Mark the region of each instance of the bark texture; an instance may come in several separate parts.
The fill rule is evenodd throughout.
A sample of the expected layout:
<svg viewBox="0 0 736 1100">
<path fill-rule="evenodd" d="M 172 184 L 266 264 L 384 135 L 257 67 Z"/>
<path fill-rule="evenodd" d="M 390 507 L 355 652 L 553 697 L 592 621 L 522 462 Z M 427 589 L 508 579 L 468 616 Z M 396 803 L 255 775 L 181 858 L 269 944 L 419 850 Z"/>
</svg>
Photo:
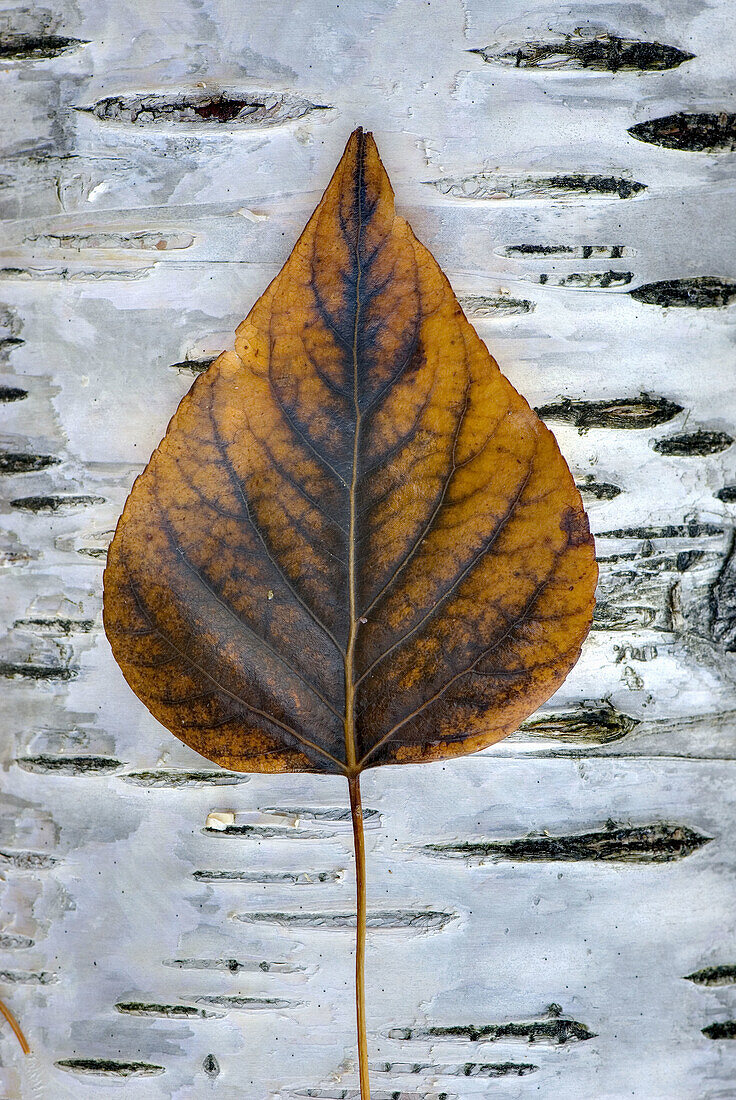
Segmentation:
<svg viewBox="0 0 736 1100">
<path fill-rule="evenodd" d="M 351 948 L 355 923 L 350 814 L 342 777 L 241 775 L 217 771 L 161 728 L 127 689 L 101 633 L 101 579 L 107 545 L 126 496 L 194 375 L 231 343 L 233 330 L 288 256 L 355 125 L 375 131 L 400 209 L 430 247 L 500 367 L 554 430 L 589 508 L 601 569 L 595 624 L 577 668 L 555 698 L 514 737 L 469 759 L 371 772 L 362 779 L 368 877 L 367 1008 L 374 1100 L 544 1096 L 613 1100 L 723 1100 L 734 1093 L 736 611 L 733 327 L 736 302 L 733 91 L 736 23 L 728 0 L 628 7 L 580 2 L 566 14 L 528 8 L 517 0 L 332 4 L 117 2 L 60 3 L 51 10 L 21 5 L 0 14 L 4 123 L 0 211 L 0 464 L 3 633 L 0 642 L 3 787 L 0 805 L 0 995 L 19 1018 L 34 1050 L 25 1060 L 9 1031 L 0 1033 L 0 1096 L 76 1100 L 124 1093 L 151 1100 L 214 1095 L 223 1100 L 355 1097 Z"/>
</svg>

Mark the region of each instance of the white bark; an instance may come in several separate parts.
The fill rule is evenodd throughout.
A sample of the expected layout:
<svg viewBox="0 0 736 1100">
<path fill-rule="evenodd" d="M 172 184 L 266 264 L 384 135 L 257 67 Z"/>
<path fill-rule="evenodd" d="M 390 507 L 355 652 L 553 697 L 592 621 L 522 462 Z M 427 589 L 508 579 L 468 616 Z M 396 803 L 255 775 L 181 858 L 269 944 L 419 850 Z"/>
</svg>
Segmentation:
<svg viewBox="0 0 736 1100">
<path fill-rule="evenodd" d="M 610 409 L 587 432 L 548 416 L 579 483 L 617 486 L 618 496 L 588 502 L 603 569 L 598 621 L 578 666 L 545 712 L 559 720 L 531 727 L 491 750 L 443 765 L 383 769 L 365 776 L 370 908 L 368 1006 L 375 1097 L 405 1097 L 717 1100 L 734 1096 L 734 1043 L 701 1030 L 736 1017 L 736 987 L 683 980 L 706 966 L 736 966 L 734 738 L 736 686 L 732 565 L 733 503 L 714 495 L 736 481 L 728 438 L 734 434 L 733 305 L 667 307 L 637 300 L 628 291 L 660 281 L 714 276 L 690 294 L 728 299 L 734 270 L 733 153 L 672 149 L 635 140 L 627 128 L 668 114 L 733 112 L 734 16 L 730 0 L 625 6 L 577 2 L 566 16 L 526 8 L 519 0 L 234 2 L 72 1 L 48 11 L 3 9 L 0 32 L 85 40 L 54 57 L 2 60 L 4 139 L 0 291 L 5 329 L 0 451 L 53 458 L 53 465 L 6 459 L 0 552 L 4 560 L 2 740 L 0 995 L 18 1015 L 35 1051 L 25 1061 L 8 1031 L 0 1040 L 2 1097 L 59 1100 L 111 1097 L 245 1099 L 353 1096 L 356 1085 L 350 931 L 333 926 L 354 906 L 350 830 L 345 783 L 316 777 L 223 777 L 159 726 L 126 688 L 100 629 L 103 554 L 128 491 L 193 377 L 182 361 L 214 356 L 284 261 L 356 124 L 374 130 L 401 209 L 436 256 L 504 371 L 531 403 L 631 401 L 644 392 L 670 402 L 656 425 L 619 428 Z M 493 54 L 590 23 L 620 37 L 673 46 L 696 56 L 669 71 L 543 70 L 494 61 Z M 574 862 L 491 849 L 483 861 L 426 851 L 424 845 L 605 832 L 613 846 L 636 842 L 628 827 L 648 826 L 629 861 L 604 861 L 563 842 Z M 567 1042 L 508 1037 L 422 1037 L 420 1029 L 543 1021 Z M 252 97 L 266 107 L 223 122 L 197 114 L 182 96 Z M 214 810 L 253 831 L 202 830 Z M 161 1069 L 126 1078 L 105 1063 L 146 1063 Z M 680 453 L 662 454 L 652 444 L 684 435 Z M 143 1016 L 115 1006 L 170 1006 Z M 577 252 L 534 252 L 516 246 L 564 246 Z M 672 859 L 652 861 L 668 836 Z M 243 871 L 243 881 L 198 874 Z M 467 50 L 490 46 L 490 63 Z"/>
</svg>

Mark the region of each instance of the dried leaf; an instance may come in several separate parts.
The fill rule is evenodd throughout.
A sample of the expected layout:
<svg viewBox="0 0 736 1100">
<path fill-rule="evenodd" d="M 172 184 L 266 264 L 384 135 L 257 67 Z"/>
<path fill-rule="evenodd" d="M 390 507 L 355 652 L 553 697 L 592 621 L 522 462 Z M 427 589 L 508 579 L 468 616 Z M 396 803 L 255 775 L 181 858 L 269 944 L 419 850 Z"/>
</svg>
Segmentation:
<svg viewBox="0 0 736 1100">
<path fill-rule="evenodd" d="M 192 386 L 126 504 L 111 546 L 105 576 L 105 624 L 114 654 L 133 690 L 164 725 L 203 755 L 232 770 L 345 772 L 382 764 L 429 760 L 475 751 L 504 737 L 553 693 L 574 663 L 590 623 L 596 574 L 593 545 L 581 499 L 552 435 L 505 378 L 466 319 L 437 263 L 394 210 L 393 193 L 372 137 L 355 132 L 335 174 L 288 261 L 237 331 L 236 352 L 225 352 Z"/>
<path fill-rule="evenodd" d="M 554 692 L 575 662 L 590 625 L 597 569 L 582 501 L 553 436 L 502 374 L 464 315 L 441 269 L 394 208 L 393 192 L 371 135 L 358 130 L 351 137 L 336 172 L 286 264 L 237 330 L 235 352 L 225 352 L 192 384 L 148 466 L 132 488 L 111 546 L 105 576 L 105 628 L 126 680 L 156 718 L 194 749 L 230 770 L 340 772 L 349 778 L 358 870 L 358 1007 L 362 1096 L 368 1097 L 362 983 L 365 900 L 363 839 L 358 774 L 369 766 L 434 760 L 476 751 L 505 737 Z"/>
</svg>

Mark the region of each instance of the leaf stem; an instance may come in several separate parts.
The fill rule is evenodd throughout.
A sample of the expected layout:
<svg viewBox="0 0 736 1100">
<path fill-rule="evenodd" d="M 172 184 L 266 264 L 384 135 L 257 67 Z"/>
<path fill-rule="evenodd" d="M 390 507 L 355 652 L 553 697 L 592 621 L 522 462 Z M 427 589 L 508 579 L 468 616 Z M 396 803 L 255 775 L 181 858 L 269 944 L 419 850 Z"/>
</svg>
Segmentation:
<svg viewBox="0 0 736 1100">
<path fill-rule="evenodd" d="M 370 1090 L 366 1031 L 365 990 L 366 888 L 363 818 L 359 774 L 350 774 L 348 779 L 353 830 L 355 859 L 357 912 L 356 934 L 355 984 L 360 1091 L 361 1100 L 370 1100 Z"/>
<path fill-rule="evenodd" d="M 0 1014 L 5 1017 L 16 1037 L 24 1054 L 28 1055 L 30 1052 L 30 1047 L 20 1026 L 14 1015 L 1 999 L 0 1002 Z"/>
</svg>

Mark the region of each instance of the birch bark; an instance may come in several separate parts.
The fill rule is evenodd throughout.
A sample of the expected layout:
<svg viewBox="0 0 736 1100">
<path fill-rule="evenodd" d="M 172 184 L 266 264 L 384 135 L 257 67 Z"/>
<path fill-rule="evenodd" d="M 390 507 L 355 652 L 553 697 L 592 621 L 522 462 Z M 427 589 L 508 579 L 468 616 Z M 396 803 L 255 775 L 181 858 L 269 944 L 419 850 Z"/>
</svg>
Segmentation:
<svg viewBox="0 0 736 1100">
<path fill-rule="evenodd" d="M 353 1025 L 351 820 L 342 779 L 222 775 L 174 740 L 136 702 L 114 664 L 99 624 L 104 553 L 126 494 L 196 372 L 232 341 L 234 328 L 286 258 L 355 125 L 374 129 L 402 211 L 436 256 L 505 373 L 549 421 L 588 500 L 602 571 L 597 619 L 579 666 L 549 706 L 512 739 L 472 758 L 363 776 L 368 876 L 367 1012 L 374 1098 L 546 1097 L 717 1100 L 735 1096 L 736 944 L 734 871 L 736 686 L 734 398 L 734 14 L 727 0 L 629 6 L 577 1 L 562 14 L 506 0 L 263 3 L 65 0 L 50 10 L 7 6 L 0 14 L 3 126 L 0 269 L 0 460 L 3 633 L 0 650 L 3 791 L 0 806 L 0 994 L 20 1019 L 34 1050 L 26 1060 L 7 1029 L 0 1041 L 0 1094 L 6 1098 L 201 1097 L 241 1100 L 354 1097 L 358 1082 Z"/>
</svg>

